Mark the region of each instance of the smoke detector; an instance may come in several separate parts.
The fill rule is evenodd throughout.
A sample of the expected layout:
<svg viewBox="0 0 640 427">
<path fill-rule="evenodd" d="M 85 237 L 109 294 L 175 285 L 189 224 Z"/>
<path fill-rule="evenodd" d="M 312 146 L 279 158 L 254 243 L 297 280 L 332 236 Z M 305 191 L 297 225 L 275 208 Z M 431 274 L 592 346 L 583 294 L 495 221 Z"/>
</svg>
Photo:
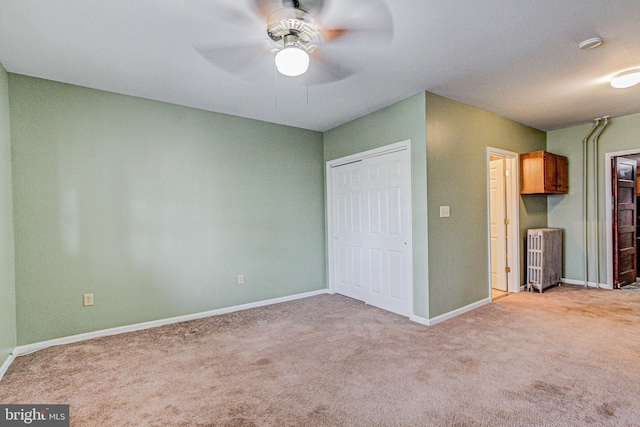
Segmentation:
<svg viewBox="0 0 640 427">
<path fill-rule="evenodd" d="M 592 38 L 585 40 L 579 44 L 579 48 L 582 50 L 588 50 L 596 48 L 603 44 L 603 38 L 599 37 L 594 37 L 596 38 Z"/>
</svg>

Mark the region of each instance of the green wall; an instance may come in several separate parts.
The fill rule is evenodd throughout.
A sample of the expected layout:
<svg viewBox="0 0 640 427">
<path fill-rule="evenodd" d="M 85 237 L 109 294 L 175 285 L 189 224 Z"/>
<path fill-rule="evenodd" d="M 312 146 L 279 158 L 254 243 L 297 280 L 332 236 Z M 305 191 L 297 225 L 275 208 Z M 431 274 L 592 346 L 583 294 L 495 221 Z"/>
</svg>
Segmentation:
<svg viewBox="0 0 640 427">
<path fill-rule="evenodd" d="M 488 267 L 487 171 L 486 166 L 487 147 L 522 153 L 544 149 L 546 142 L 545 133 L 485 111 L 427 92 L 426 99 L 427 156 L 429 255 L 429 313 L 432 318 L 487 298 L 489 274 Z M 546 196 L 535 196 L 520 197 L 521 263 L 524 272 L 524 239 L 527 228 L 547 226 Z M 450 206 L 451 216 L 447 218 L 439 218 L 439 206 Z"/>
<path fill-rule="evenodd" d="M 430 319 L 488 297 L 486 150 L 488 146 L 520 153 L 546 148 L 546 134 L 476 108 L 425 92 L 321 134 L 309 131 L 12 74 L 3 74 L 5 93 L 8 85 L 11 128 L 12 165 L 15 261 L 15 317 L 3 310 L 10 326 L 2 329 L 2 347 L 22 345 L 54 338 L 322 289 L 326 287 L 325 209 L 324 165 L 327 161 L 408 139 L 412 141 L 412 198 L 414 274 L 414 314 Z M 528 228 L 547 226 L 547 200 L 551 210 L 553 196 L 522 196 L 520 223 L 522 243 Z M 6 292 L 3 287 L 3 301 L 13 301 L 12 270 Z M 95 306 L 82 307 L 83 293 L 95 294 Z M 438 218 L 440 205 L 451 206 L 451 218 Z M 238 273 L 245 276 L 245 285 L 236 285 Z M 10 118 L 5 100 L 4 117 Z M 10 147 L 6 131 L 3 144 Z"/>
<path fill-rule="evenodd" d="M 327 132 L 324 137 L 324 162 L 407 139 L 412 139 L 412 182 L 414 265 L 414 313 L 420 317 L 432 318 L 487 298 L 488 282 L 486 154 L 489 147 L 521 153 L 543 149 L 547 146 L 545 133 L 485 111 L 428 92 L 418 94 L 408 99 Z M 533 196 L 520 197 L 520 230 L 522 275 L 524 275 L 524 239 L 528 228 L 547 226 L 547 196 Z M 451 206 L 451 218 L 438 217 L 441 204 Z"/>
<path fill-rule="evenodd" d="M 2 365 L 16 345 L 16 307 L 15 290 L 13 214 L 12 191 L 10 130 L 9 97 L 8 74 L 0 64 L 0 365 Z"/>
<path fill-rule="evenodd" d="M 564 197 L 549 197 L 548 202 L 548 220 L 550 226 L 565 229 L 564 256 L 564 278 L 580 281 L 584 281 L 584 260 L 583 256 L 585 248 L 583 232 L 583 140 L 591 130 L 593 123 L 548 132 L 548 151 L 569 157 L 569 194 Z M 640 114 L 613 118 L 599 139 L 598 161 L 599 165 L 598 183 L 600 227 L 600 272 L 599 283 L 603 284 L 607 282 L 608 267 L 606 260 L 606 234 L 605 175 L 605 154 L 633 150 L 640 152 Z M 588 183 L 589 204 L 588 215 L 590 227 L 589 251 L 591 255 L 589 265 L 589 282 L 596 282 L 597 269 L 595 261 L 596 245 L 594 228 L 595 214 L 593 207 L 595 196 L 593 185 L 593 172 L 595 168 L 593 156 L 593 145 L 591 142 L 589 148 Z"/>
<path fill-rule="evenodd" d="M 16 273 L 17 331 L 19 345 L 102 329 L 204 311 L 325 288 L 325 258 L 323 142 L 321 133 L 261 122 L 17 75 L 10 73 L 11 142 L 14 150 L 13 169 Z M 95 306 L 82 307 L 82 294 L 94 293 Z M 237 285 L 238 274 L 244 274 L 245 285 Z"/>
<path fill-rule="evenodd" d="M 412 160 L 412 210 L 413 244 L 414 312 L 416 315 L 428 318 L 428 277 L 427 222 L 426 214 L 427 208 L 427 183 L 425 133 L 425 93 L 422 92 L 405 100 L 324 133 L 324 162 L 409 139 L 411 140 Z"/>
</svg>

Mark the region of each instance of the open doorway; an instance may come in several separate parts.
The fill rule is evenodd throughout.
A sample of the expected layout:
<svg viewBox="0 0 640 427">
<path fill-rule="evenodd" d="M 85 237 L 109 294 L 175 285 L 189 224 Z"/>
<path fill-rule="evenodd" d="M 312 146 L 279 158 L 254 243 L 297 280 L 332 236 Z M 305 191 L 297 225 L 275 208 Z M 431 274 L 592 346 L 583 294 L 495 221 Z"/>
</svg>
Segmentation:
<svg viewBox="0 0 640 427">
<path fill-rule="evenodd" d="M 487 148 L 487 202 L 488 206 L 489 296 L 493 301 L 509 294 L 520 290 L 520 281 L 518 191 L 518 157 L 517 153 L 491 148 Z"/>
<path fill-rule="evenodd" d="M 605 187 L 607 192 L 606 223 L 607 263 L 608 269 L 607 288 L 618 288 L 636 284 L 638 280 L 638 274 L 640 270 L 639 259 L 637 255 L 639 244 L 637 239 L 640 235 L 637 228 L 638 224 L 638 206 L 640 199 L 640 188 L 638 188 L 638 164 L 640 164 L 640 149 L 625 152 L 611 153 L 606 154 L 606 174 Z"/>
</svg>

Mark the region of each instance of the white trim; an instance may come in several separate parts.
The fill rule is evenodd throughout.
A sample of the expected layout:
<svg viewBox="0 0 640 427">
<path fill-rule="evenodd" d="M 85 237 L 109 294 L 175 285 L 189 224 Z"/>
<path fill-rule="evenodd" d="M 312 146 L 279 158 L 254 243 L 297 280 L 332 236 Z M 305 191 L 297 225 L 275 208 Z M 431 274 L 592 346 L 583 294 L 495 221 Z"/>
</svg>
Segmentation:
<svg viewBox="0 0 640 427">
<path fill-rule="evenodd" d="M 335 275 L 334 271 L 335 261 L 335 256 L 333 247 L 334 225 L 333 211 L 334 207 L 333 198 L 334 194 L 332 169 L 339 166 L 357 162 L 369 158 L 406 150 L 407 150 L 409 159 L 408 165 L 411 171 L 413 170 L 413 163 L 411 147 L 411 140 L 407 139 L 399 142 L 380 147 L 332 160 L 326 162 L 325 186 L 326 190 L 326 210 L 325 214 L 327 223 L 327 232 L 326 236 L 327 246 L 327 264 L 328 268 L 327 281 L 328 293 L 335 294 Z M 413 179 L 412 172 L 409 175 L 410 191 L 409 195 L 410 199 L 409 222 L 412 231 L 409 237 L 408 245 L 407 249 L 409 253 L 411 265 L 409 281 L 413 284 L 407 304 L 411 314 L 407 317 L 411 317 L 414 311 L 414 295 L 415 291 L 413 283 L 413 205 L 412 197 Z"/>
<path fill-rule="evenodd" d="M 334 208 L 333 195 L 334 192 L 331 184 L 332 180 L 332 167 L 330 162 L 326 162 L 325 183 L 325 191 L 326 209 L 325 213 L 326 229 L 326 247 L 327 261 L 326 268 L 327 272 L 326 276 L 327 284 L 326 282 L 327 288 L 331 294 L 335 294 L 335 274 L 332 267 L 335 265 L 333 245 L 333 240 L 332 236 L 334 227 L 334 220 L 331 214 Z"/>
<path fill-rule="evenodd" d="M 612 158 L 615 157 L 640 154 L 640 148 L 635 149 L 615 152 L 605 153 L 605 200 L 606 210 L 605 228 L 607 271 L 607 285 L 600 285 L 608 289 L 613 289 L 613 233 L 612 202 Z"/>
<path fill-rule="evenodd" d="M 414 315 L 413 314 L 410 318 L 411 321 L 427 326 L 431 326 L 431 323 L 429 319 L 420 316 Z"/>
<path fill-rule="evenodd" d="M 240 305 L 204 312 L 136 324 L 91 332 L 16 347 L 0 368 L 0 381 L 17 356 L 29 354 L 50 347 L 74 343 L 92 339 L 136 331 L 193 320 L 250 309 L 326 294 L 333 293 L 327 289 L 323 289 L 306 293 Z M 491 303 L 491 299 L 487 298 L 433 318 L 429 319 L 415 315 L 410 316 L 411 321 L 427 326 L 432 326 L 475 309 Z"/>
<path fill-rule="evenodd" d="M 421 316 L 413 315 L 410 318 L 411 321 L 428 326 L 432 326 L 437 324 L 468 312 L 483 306 L 491 303 L 491 298 L 487 298 L 468 305 L 433 318 L 427 319 Z"/>
<path fill-rule="evenodd" d="M 595 282 L 588 282 L 587 285 L 589 287 L 606 289 L 613 290 L 612 286 L 608 284 L 603 284 L 601 283 L 599 284 Z M 563 283 L 574 285 L 584 286 L 584 280 L 576 280 L 572 279 L 562 278 L 561 281 Z"/>
<path fill-rule="evenodd" d="M 328 293 L 327 289 L 320 290 L 250 303 L 204 312 L 158 320 L 102 330 L 70 336 L 17 347 L 12 354 L 18 356 L 28 354 L 48 347 L 74 343 L 91 339 L 130 332 L 193 320 L 255 308 L 311 297 Z"/>
<path fill-rule="evenodd" d="M 327 166 L 332 167 L 336 167 L 370 158 L 405 150 L 410 148 L 410 140 L 405 140 L 403 141 L 372 149 L 362 152 L 347 156 L 332 160 L 327 162 Z"/>
<path fill-rule="evenodd" d="M 491 155 L 503 157 L 507 162 L 507 169 L 510 173 L 505 190 L 508 199 L 507 214 L 510 220 L 508 231 L 509 235 L 507 253 L 511 270 L 507 275 L 508 287 L 508 291 L 514 293 L 520 292 L 522 288 L 520 281 L 521 274 L 520 253 L 520 245 L 519 208 L 520 203 L 519 192 L 519 154 L 513 152 L 491 147 L 487 147 L 486 154 L 487 222 L 488 268 L 488 295 L 491 300 L 491 266 L 490 211 L 490 175 L 489 164 Z"/>
<path fill-rule="evenodd" d="M 0 368 L 0 380 L 1 380 L 15 359 L 15 354 L 14 356 L 15 350 L 11 352 L 5 361 Z"/>
</svg>

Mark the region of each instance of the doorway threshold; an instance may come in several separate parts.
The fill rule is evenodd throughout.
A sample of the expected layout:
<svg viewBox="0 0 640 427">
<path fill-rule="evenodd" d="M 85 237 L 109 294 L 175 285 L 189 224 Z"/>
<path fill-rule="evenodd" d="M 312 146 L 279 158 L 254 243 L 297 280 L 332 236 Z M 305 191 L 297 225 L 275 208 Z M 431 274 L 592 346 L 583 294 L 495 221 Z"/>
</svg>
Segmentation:
<svg viewBox="0 0 640 427">
<path fill-rule="evenodd" d="M 507 296 L 511 294 L 510 292 L 498 290 L 499 289 L 492 289 L 491 292 L 492 293 L 491 297 L 492 301 L 495 301 L 502 298 Z"/>
</svg>

